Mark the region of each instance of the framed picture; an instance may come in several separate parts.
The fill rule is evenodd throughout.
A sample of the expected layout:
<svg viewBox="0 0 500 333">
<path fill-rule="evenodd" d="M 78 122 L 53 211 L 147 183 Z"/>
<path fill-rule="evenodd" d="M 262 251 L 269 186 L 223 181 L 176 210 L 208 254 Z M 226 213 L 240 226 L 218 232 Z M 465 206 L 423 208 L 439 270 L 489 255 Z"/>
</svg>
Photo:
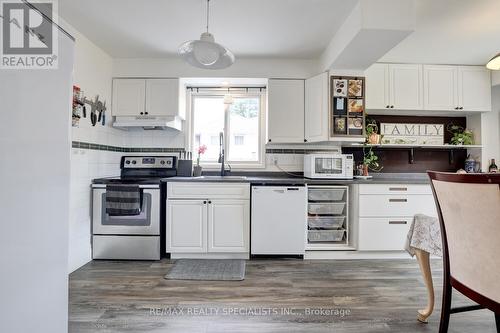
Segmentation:
<svg viewBox="0 0 500 333">
<path fill-rule="evenodd" d="M 334 79 L 333 82 L 333 96 L 336 97 L 347 97 L 348 95 L 348 80 L 344 79 Z"/>
<path fill-rule="evenodd" d="M 334 115 L 342 115 L 346 116 L 347 114 L 347 98 L 339 97 L 334 97 L 333 100 L 333 105 Z"/>
<path fill-rule="evenodd" d="M 364 111 L 363 99 L 349 99 L 348 104 L 348 110 L 349 114 L 357 114 L 362 115 Z"/>
<path fill-rule="evenodd" d="M 347 134 L 347 118 L 341 117 L 334 117 L 334 134 Z"/>
<path fill-rule="evenodd" d="M 362 135 L 363 129 L 363 118 L 361 117 L 350 117 L 352 118 L 348 118 L 348 124 L 349 134 L 358 135 Z"/>
<path fill-rule="evenodd" d="M 351 97 L 363 97 L 363 80 L 361 79 L 349 79 L 348 82 L 348 96 Z"/>
</svg>

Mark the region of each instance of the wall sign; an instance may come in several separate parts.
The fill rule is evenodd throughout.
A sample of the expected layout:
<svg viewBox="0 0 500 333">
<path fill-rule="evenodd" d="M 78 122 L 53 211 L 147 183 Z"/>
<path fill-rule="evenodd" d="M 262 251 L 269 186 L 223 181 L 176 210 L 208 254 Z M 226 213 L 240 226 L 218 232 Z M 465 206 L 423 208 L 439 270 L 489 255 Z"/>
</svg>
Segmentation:
<svg viewBox="0 0 500 333">
<path fill-rule="evenodd" d="M 404 144 L 427 145 L 444 145 L 444 124 L 421 124 L 389 123 L 381 123 L 380 126 L 381 134 L 383 135 L 382 142 L 384 144 Z"/>
</svg>

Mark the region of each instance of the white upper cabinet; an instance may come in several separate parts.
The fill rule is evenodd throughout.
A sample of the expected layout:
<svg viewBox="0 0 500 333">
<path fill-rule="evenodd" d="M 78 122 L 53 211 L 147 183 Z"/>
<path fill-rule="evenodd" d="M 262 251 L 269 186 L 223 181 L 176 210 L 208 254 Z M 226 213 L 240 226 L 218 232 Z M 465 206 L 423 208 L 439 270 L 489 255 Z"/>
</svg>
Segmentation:
<svg viewBox="0 0 500 333">
<path fill-rule="evenodd" d="M 146 82 L 146 97 L 145 110 L 147 115 L 158 116 L 177 116 L 179 113 L 179 79 L 148 79 Z"/>
<path fill-rule="evenodd" d="M 145 100 L 146 82 L 142 79 L 115 79 L 113 82 L 112 114 L 114 116 L 139 116 L 144 114 L 145 110 Z"/>
<path fill-rule="evenodd" d="M 481 66 L 458 66 L 457 72 L 458 79 L 457 83 L 458 89 L 458 106 L 460 110 L 473 111 L 491 111 L 491 80 L 490 71 Z"/>
<path fill-rule="evenodd" d="M 113 101 L 112 110 L 113 116 L 179 116 L 179 79 L 113 79 Z"/>
<path fill-rule="evenodd" d="M 366 78 L 366 103 L 367 109 L 386 109 L 390 107 L 389 94 L 389 64 L 374 64 L 366 70 L 365 74 Z"/>
<path fill-rule="evenodd" d="M 422 86 L 423 86 L 422 79 L 422 65 L 406 64 L 389 64 L 389 86 L 390 108 L 400 110 L 419 110 L 423 109 Z"/>
<path fill-rule="evenodd" d="M 457 70 L 456 66 L 436 65 L 423 65 L 424 77 L 424 110 L 458 110 L 457 85 Z"/>
<path fill-rule="evenodd" d="M 282 79 L 270 79 L 268 83 L 268 141 L 272 143 L 304 143 L 304 80 Z"/>
<path fill-rule="evenodd" d="M 329 111 L 329 96 L 328 73 L 326 72 L 315 76 L 309 79 L 305 80 L 305 115 L 304 119 L 305 125 L 305 138 L 307 142 L 315 142 L 328 141 L 329 135 L 328 117 Z"/>
<path fill-rule="evenodd" d="M 383 109 L 410 110 L 423 109 L 422 90 L 422 66 L 410 64 L 374 64 L 365 72 L 366 80 L 366 99 L 367 109 Z"/>
</svg>

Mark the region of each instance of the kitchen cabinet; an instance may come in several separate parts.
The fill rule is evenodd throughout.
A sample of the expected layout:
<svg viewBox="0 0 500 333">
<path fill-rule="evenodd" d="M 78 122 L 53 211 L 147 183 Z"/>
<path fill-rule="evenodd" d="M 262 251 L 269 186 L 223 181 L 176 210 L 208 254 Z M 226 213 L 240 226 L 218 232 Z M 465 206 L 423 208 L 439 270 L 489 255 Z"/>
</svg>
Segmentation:
<svg viewBox="0 0 500 333">
<path fill-rule="evenodd" d="M 207 251 L 207 214 L 206 203 L 202 200 L 167 200 L 167 213 L 166 244 L 167 252 L 198 253 L 202 253 Z"/>
<path fill-rule="evenodd" d="M 118 117 L 122 116 L 133 117 L 147 116 L 168 117 L 182 116 L 179 107 L 179 80 L 173 79 L 113 79 L 112 115 Z"/>
<path fill-rule="evenodd" d="M 268 142 L 273 143 L 303 143 L 305 139 L 304 136 L 304 80 L 296 79 L 270 79 L 268 82 Z"/>
<path fill-rule="evenodd" d="M 167 183 L 166 253 L 170 253 L 176 258 L 180 258 L 189 254 L 197 254 L 199 258 L 206 258 L 213 254 L 227 254 L 230 258 L 232 254 L 249 254 L 250 224 L 250 185 L 241 183 L 224 183 L 220 184 L 192 182 Z"/>
<path fill-rule="evenodd" d="M 305 138 L 306 142 L 315 142 L 328 141 L 329 135 L 329 128 L 328 124 L 329 112 L 329 84 L 328 73 L 324 72 L 309 79 L 305 80 L 305 115 L 304 119 L 305 133 Z"/>
<path fill-rule="evenodd" d="M 179 83 L 178 79 L 148 79 L 146 82 L 146 91 L 145 110 L 146 114 L 153 116 L 175 116 L 179 115 Z"/>
<path fill-rule="evenodd" d="M 400 184 L 364 184 L 359 186 L 359 214 L 358 237 L 358 250 L 363 251 L 403 251 L 407 235 L 415 214 L 425 214 L 431 216 L 437 217 L 437 213 L 430 185 Z"/>
<path fill-rule="evenodd" d="M 458 66 L 457 71 L 457 82 L 458 106 L 460 110 L 473 111 L 491 111 L 491 78 L 490 71 L 481 66 Z"/>
<path fill-rule="evenodd" d="M 411 64 L 374 64 L 365 72 L 366 78 L 366 97 L 367 109 L 385 109 L 408 110 L 418 110 L 423 108 L 422 91 L 422 66 Z"/>
<path fill-rule="evenodd" d="M 249 248 L 248 230 L 250 229 L 249 223 L 250 219 L 249 214 L 249 200 L 244 200 L 219 199 L 209 201 L 208 210 L 208 252 L 248 252 Z"/>
<path fill-rule="evenodd" d="M 141 79 L 115 79 L 113 82 L 112 114 L 114 116 L 138 116 L 145 112 L 145 103 L 146 81 Z"/>
<path fill-rule="evenodd" d="M 423 65 L 424 79 L 424 109 L 429 110 L 456 110 L 458 104 L 457 87 L 457 66 L 433 65 Z"/>
<path fill-rule="evenodd" d="M 387 64 L 380 64 L 376 63 L 367 69 L 365 73 L 366 81 L 366 103 L 367 109 L 385 109 L 390 106 L 389 95 L 389 68 Z"/>
</svg>

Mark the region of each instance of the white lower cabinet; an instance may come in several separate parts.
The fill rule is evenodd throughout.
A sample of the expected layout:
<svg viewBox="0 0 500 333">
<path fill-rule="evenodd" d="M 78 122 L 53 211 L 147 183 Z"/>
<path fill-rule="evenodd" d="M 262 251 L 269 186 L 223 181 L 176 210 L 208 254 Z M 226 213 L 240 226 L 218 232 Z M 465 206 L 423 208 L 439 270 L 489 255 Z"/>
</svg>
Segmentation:
<svg viewBox="0 0 500 333">
<path fill-rule="evenodd" d="M 206 201 L 200 200 L 167 200 L 167 213 L 166 246 L 167 252 L 198 253 L 202 253 L 207 251 L 207 212 Z"/>
<path fill-rule="evenodd" d="M 167 183 L 166 225 L 166 252 L 173 254 L 200 255 L 200 258 L 213 254 L 249 254 L 250 217 L 250 205 L 249 184 L 227 184 L 197 183 L 197 187 L 191 183 Z"/>
<path fill-rule="evenodd" d="M 220 199 L 211 201 L 208 205 L 208 252 L 249 252 L 249 223 L 250 219 L 249 214 L 249 200 L 226 200 Z"/>
<path fill-rule="evenodd" d="M 358 250 L 363 251 L 403 251 L 409 229 L 413 220 L 414 215 L 421 214 L 437 217 L 437 212 L 433 196 L 429 185 L 387 184 L 365 184 L 359 186 L 359 207 Z"/>
</svg>

